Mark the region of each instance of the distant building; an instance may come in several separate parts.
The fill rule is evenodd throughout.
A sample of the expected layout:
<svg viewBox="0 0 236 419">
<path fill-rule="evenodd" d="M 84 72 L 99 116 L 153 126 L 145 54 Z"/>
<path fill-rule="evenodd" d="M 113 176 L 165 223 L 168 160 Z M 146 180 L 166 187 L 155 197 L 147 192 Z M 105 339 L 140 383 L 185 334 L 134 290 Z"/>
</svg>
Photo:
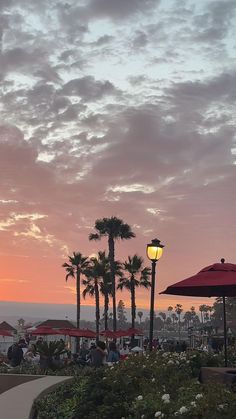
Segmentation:
<svg viewBox="0 0 236 419">
<path fill-rule="evenodd" d="M 49 320 L 44 321 L 41 323 L 37 324 L 37 327 L 49 327 L 55 329 L 59 329 L 76 328 L 74 324 L 68 320 L 53 320 L 47 319 Z"/>
<path fill-rule="evenodd" d="M 2 330 L 7 331 L 11 333 L 17 333 L 17 330 L 12 326 L 8 323 L 4 321 L 0 323 L 0 331 Z"/>
</svg>

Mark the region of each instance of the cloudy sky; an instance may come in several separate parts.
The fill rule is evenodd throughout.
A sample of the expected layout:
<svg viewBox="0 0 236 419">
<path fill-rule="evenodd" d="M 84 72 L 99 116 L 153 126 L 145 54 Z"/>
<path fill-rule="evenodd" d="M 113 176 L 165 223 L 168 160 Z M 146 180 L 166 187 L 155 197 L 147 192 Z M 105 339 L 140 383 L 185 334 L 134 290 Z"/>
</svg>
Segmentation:
<svg viewBox="0 0 236 419">
<path fill-rule="evenodd" d="M 157 236 L 166 246 L 158 267 L 158 292 L 170 284 L 193 274 L 202 268 L 225 257 L 226 261 L 235 262 L 236 209 L 236 139 L 235 135 L 236 87 L 236 0 L 66 0 L 0 0 L 0 218 L 0 299 L 6 301 L 26 301 L 46 303 L 73 303 L 75 299 L 73 281 L 66 284 L 61 265 L 72 251 L 79 251 L 87 255 L 106 248 L 106 242 L 92 243 L 87 240 L 97 218 L 114 215 L 129 223 L 136 234 L 136 239 L 117 245 L 117 256 L 122 260 L 135 253 L 145 257 L 145 244 Z M 177 303 L 175 297 L 162 297 L 156 299 L 156 309 Z M 149 294 L 139 291 L 137 302 L 138 307 L 149 307 Z M 187 306 L 202 302 L 177 298 Z M 129 305 L 129 295 L 119 294 L 118 298 L 123 298 Z"/>
</svg>

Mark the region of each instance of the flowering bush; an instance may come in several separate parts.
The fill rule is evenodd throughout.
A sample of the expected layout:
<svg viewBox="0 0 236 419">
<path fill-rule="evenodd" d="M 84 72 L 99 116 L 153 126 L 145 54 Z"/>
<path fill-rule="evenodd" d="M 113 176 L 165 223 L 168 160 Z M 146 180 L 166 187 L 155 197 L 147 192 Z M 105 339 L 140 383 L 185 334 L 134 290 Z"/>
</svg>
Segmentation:
<svg viewBox="0 0 236 419">
<path fill-rule="evenodd" d="M 223 418 L 235 419 L 236 395 L 221 385 L 203 385 L 199 383 L 196 377 L 201 366 L 221 364 L 221 357 L 193 352 L 185 354 L 154 352 L 146 355 L 135 355 L 111 368 L 104 368 L 96 370 L 90 369 L 80 370 L 80 374 L 75 377 L 73 382 L 61 386 L 53 393 L 36 403 L 37 419 L 51 419 L 55 418 L 72 419 L 80 418 L 93 419 L 145 419 L 158 418 L 171 419 L 175 418 L 196 419 L 219 419 Z"/>
</svg>

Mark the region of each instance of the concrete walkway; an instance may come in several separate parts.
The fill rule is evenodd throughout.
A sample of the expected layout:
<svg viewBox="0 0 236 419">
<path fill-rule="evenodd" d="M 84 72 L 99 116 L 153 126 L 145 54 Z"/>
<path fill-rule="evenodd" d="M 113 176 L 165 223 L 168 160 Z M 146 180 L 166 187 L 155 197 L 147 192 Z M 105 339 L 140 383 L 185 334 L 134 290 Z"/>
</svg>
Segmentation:
<svg viewBox="0 0 236 419">
<path fill-rule="evenodd" d="M 5 392 L 0 395 L 0 415 L 1 419 L 32 419 L 32 412 L 31 412 L 33 403 L 38 397 L 46 394 L 53 390 L 57 385 L 62 383 L 73 379 L 73 377 L 61 376 L 42 376 L 39 378 L 16 386 Z"/>
</svg>

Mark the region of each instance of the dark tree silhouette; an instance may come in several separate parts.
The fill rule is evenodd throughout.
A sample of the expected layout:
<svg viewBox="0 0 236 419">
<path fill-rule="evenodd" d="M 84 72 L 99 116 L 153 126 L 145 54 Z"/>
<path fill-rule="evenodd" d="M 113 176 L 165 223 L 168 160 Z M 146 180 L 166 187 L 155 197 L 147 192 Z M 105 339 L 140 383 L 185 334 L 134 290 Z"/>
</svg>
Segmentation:
<svg viewBox="0 0 236 419">
<path fill-rule="evenodd" d="M 108 247 L 109 253 L 108 255 L 110 267 L 110 272 L 112 287 L 113 316 L 113 330 L 116 331 L 117 322 L 116 309 L 116 292 L 115 269 L 115 241 L 119 239 L 124 240 L 133 238 L 135 235 L 132 231 L 130 226 L 117 217 L 113 217 L 109 218 L 104 218 L 96 220 L 95 225 L 95 233 L 91 233 L 88 240 L 99 240 L 103 237 L 107 237 L 108 241 Z"/>
</svg>

